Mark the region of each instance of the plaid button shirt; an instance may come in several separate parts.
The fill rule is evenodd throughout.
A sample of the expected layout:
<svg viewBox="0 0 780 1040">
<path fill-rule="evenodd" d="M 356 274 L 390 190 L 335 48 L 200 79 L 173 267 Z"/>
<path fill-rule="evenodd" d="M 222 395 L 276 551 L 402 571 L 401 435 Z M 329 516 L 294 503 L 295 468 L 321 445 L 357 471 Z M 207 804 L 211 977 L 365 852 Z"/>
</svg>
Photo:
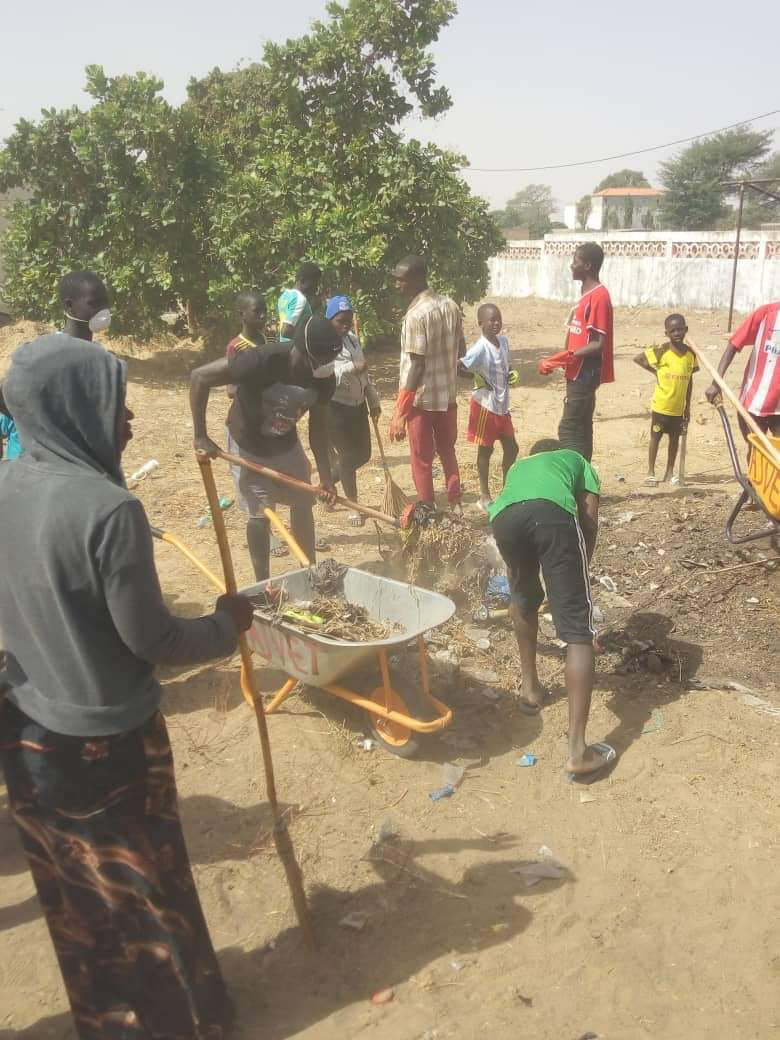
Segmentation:
<svg viewBox="0 0 780 1040">
<path fill-rule="evenodd" d="M 411 355 L 422 356 L 425 360 L 424 374 L 415 396 L 415 407 L 430 411 L 446 411 L 456 400 L 457 358 L 461 335 L 461 313 L 453 300 L 426 289 L 413 298 L 403 320 L 401 331 L 400 385 L 404 387 L 411 364 Z"/>
</svg>

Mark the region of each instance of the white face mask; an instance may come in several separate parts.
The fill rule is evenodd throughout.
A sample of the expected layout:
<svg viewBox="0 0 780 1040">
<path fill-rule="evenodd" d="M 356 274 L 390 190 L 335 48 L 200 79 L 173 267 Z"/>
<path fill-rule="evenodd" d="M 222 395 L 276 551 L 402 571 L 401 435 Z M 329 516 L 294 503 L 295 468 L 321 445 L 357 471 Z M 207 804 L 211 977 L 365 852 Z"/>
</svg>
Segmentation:
<svg viewBox="0 0 780 1040">
<path fill-rule="evenodd" d="M 94 335 L 106 330 L 110 326 L 112 314 L 110 308 L 104 308 L 93 315 L 89 321 L 75 317 L 67 312 L 65 312 L 67 318 L 82 324 L 87 324 Z"/>
</svg>

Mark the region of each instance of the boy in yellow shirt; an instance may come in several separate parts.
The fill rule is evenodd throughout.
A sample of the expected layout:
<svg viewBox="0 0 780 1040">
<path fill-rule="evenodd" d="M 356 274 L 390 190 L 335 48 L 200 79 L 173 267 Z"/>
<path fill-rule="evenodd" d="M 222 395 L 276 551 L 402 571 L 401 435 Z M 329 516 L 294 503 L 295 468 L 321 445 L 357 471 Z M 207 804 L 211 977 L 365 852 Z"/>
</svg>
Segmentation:
<svg viewBox="0 0 780 1040">
<path fill-rule="evenodd" d="M 651 347 L 637 355 L 634 360 L 636 364 L 655 375 L 657 381 L 651 403 L 652 415 L 649 447 L 647 484 L 655 485 L 659 482 L 655 475 L 656 458 L 662 436 L 666 433 L 669 439 L 667 463 L 663 481 L 677 482 L 673 474 L 681 434 L 686 432 L 690 416 L 690 405 L 692 389 L 692 374 L 698 370 L 697 358 L 684 342 L 688 329 L 684 316 L 677 314 L 670 314 L 665 321 L 666 344 Z"/>
</svg>

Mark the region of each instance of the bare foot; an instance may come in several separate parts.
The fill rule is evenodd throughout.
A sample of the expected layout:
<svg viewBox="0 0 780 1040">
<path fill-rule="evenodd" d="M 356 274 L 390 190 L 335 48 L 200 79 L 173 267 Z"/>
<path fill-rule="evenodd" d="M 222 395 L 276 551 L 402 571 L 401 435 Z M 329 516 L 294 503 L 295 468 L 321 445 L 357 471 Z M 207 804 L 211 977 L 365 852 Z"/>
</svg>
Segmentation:
<svg viewBox="0 0 780 1040">
<path fill-rule="evenodd" d="M 572 757 L 567 761 L 565 769 L 572 777 L 582 777 L 597 772 L 613 761 L 617 756 L 614 748 L 604 743 L 598 743 L 586 747 L 582 755 L 578 757 Z"/>
<path fill-rule="evenodd" d="M 518 694 L 518 707 L 523 713 L 533 715 L 540 713 L 548 696 L 547 690 L 538 685 L 527 689 L 523 686 L 522 693 Z"/>
</svg>

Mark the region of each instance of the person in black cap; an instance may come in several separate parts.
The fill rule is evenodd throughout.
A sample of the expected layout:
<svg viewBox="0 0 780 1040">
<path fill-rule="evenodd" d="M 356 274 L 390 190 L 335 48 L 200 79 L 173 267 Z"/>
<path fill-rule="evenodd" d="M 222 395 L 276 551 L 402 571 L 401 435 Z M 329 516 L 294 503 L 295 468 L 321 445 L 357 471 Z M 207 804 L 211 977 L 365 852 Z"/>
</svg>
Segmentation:
<svg viewBox="0 0 780 1040">
<path fill-rule="evenodd" d="M 227 417 L 226 431 L 228 452 L 310 483 L 311 468 L 298 437 L 297 422 L 309 411 L 309 442 L 318 469 L 321 497 L 332 504 L 336 494 L 330 470 L 327 407 L 337 385 L 330 364 L 341 350 L 341 336 L 331 323 L 323 318 L 311 317 L 296 328 L 294 342 L 249 347 L 228 358 L 197 367 L 191 374 L 190 400 L 196 453 L 213 459 L 220 450 L 207 434 L 206 414 L 210 388 L 234 383 L 236 392 Z M 315 559 L 314 496 L 267 479 L 241 466 L 232 467 L 239 503 L 248 516 L 247 541 L 257 581 L 269 577 L 269 525 L 263 510 L 281 503 L 289 505 L 292 533 L 312 563 Z"/>
</svg>

